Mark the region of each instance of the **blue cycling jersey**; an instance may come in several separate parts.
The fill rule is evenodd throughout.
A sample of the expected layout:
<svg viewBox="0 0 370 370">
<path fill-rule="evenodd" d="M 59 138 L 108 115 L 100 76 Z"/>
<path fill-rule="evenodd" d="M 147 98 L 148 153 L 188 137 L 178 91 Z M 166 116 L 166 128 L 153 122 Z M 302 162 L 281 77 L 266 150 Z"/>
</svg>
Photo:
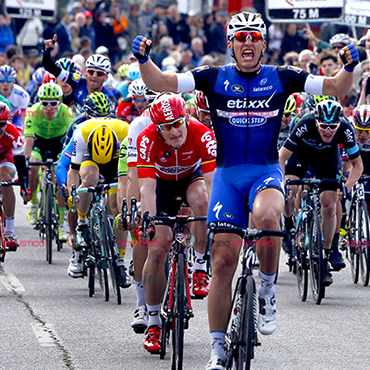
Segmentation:
<svg viewBox="0 0 370 370">
<path fill-rule="evenodd" d="M 243 163 L 260 164 L 272 164 L 278 162 L 277 142 L 282 120 L 282 116 L 286 99 L 291 93 L 305 90 L 306 79 L 310 76 L 307 72 L 295 67 L 262 66 L 256 73 L 244 73 L 236 70 L 235 65 L 228 65 L 217 68 L 212 68 L 208 66 L 204 66 L 191 71 L 194 77 L 196 89 L 204 92 L 208 98 L 212 117 L 212 122 L 217 141 L 217 167 L 228 167 Z"/>
</svg>

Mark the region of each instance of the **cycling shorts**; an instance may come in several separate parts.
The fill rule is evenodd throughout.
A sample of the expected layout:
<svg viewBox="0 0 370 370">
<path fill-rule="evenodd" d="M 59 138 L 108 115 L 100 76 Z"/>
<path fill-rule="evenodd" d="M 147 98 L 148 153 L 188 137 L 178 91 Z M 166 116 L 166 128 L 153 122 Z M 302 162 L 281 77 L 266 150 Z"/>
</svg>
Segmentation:
<svg viewBox="0 0 370 370">
<path fill-rule="evenodd" d="M 35 135 L 35 139 L 31 156 L 32 158 L 36 158 L 41 161 L 45 161 L 48 158 L 52 158 L 54 162 L 59 159 L 63 146 L 64 139 L 65 135 L 49 139 L 46 139 L 39 136 Z"/>
<path fill-rule="evenodd" d="M 226 222 L 244 228 L 247 226 L 248 216 L 248 204 L 253 214 L 253 205 L 256 195 L 263 190 L 267 188 L 274 188 L 280 191 L 284 194 L 283 176 L 283 172 L 280 165 L 278 163 L 269 165 L 253 164 L 242 164 L 224 168 L 216 168 L 214 174 L 211 194 L 208 212 L 208 223 L 213 222 Z"/>
</svg>

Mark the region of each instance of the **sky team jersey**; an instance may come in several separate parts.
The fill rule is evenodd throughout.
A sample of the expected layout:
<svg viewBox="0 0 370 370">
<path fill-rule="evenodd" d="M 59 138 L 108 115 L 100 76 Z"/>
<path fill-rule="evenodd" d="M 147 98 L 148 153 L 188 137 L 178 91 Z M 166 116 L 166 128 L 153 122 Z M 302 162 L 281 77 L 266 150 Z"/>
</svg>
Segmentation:
<svg viewBox="0 0 370 370">
<path fill-rule="evenodd" d="M 137 163 L 137 139 L 142 130 L 150 124 L 151 120 L 149 114 L 142 114 L 142 115 L 134 119 L 130 124 L 128 133 L 127 162 L 128 167 L 136 167 Z M 145 110 L 144 113 L 149 111 Z"/>
<path fill-rule="evenodd" d="M 47 119 L 45 115 L 42 110 L 41 103 L 37 103 L 31 107 L 27 109 L 24 133 L 24 137 L 34 137 L 36 135 L 45 139 L 50 139 L 64 135 L 67 131 L 69 126 L 74 118 L 73 114 L 65 104 L 61 103 L 60 108 L 55 118 L 51 119 L 52 120 Z"/>
<path fill-rule="evenodd" d="M 81 164 L 83 156 L 86 151 L 88 147 L 88 139 L 91 132 L 98 126 L 105 125 L 111 128 L 116 134 L 119 146 L 125 137 L 127 136 L 129 124 L 126 122 L 118 119 L 110 118 L 98 118 L 89 120 L 85 122 L 81 128 L 77 127 L 74 134 L 73 143 L 73 150 L 71 160 L 72 164 L 76 166 Z"/>
<path fill-rule="evenodd" d="M 352 124 L 342 117 L 341 123 L 335 135 L 330 143 L 326 143 L 322 140 L 318 129 L 316 125 L 315 115 L 312 113 L 304 116 L 296 125 L 284 145 L 288 150 L 293 151 L 299 146 L 305 144 L 312 148 L 319 150 L 334 147 L 338 147 L 338 144 L 342 144 L 348 155 L 349 159 L 355 159 L 360 155 L 359 148 L 356 142 L 356 136 Z"/>
<path fill-rule="evenodd" d="M 13 155 L 18 155 L 22 153 L 23 151 L 22 140 L 19 132 L 15 127 L 15 126 L 9 123 L 8 123 L 4 134 L 0 139 L 0 156 L 7 152 L 11 151 Z"/>
<path fill-rule="evenodd" d="M 313 76 L 297 67 L 280 67 L 263 65 L 260 70 L 254 73 L 247 73 L 237 72 L 234 63 L 220 67 L 214 67 L 204 66 L 182 75 L 177 74 L 179 91 L 188 91 L 192 88 L 203 91 L 208 98 L 212 118 L 212 122 L 217 142 L 217 167 L 227 167 L 243 163 L 260 164 L 270 164 L 278 162 L 277 142 L 281 124 L 284 107 L 287 98 L 292 92 L 303 91 L 315 93 L 322 93 L 322 78 Z"/>
<path fill-rule="evenodd" d="M 28 106 L 30 98 L 28 93 L 20 86 L 14 83 L 12 91 L 7 98 L 11 105 L 12 109 L 12 120 L 14 126 L 18 127 L 23 129 L 22 114 L 24 114 Z"/>
<path fill-rule="evenodd" d="M 159 134 L 156 125 L 152 123 L 143 130 L 140 134 L 137 141 L 138 155 L 137 165 L 139 178 L 160 178 L 167 181 L 177 181 L 184 178 L 201 166 L 204 174 L 210 172 L 214 171 L 215 166 L 216 148 L 216 142 L 213 132 L 193 118 L 189 118 L 187 137 L 185 142 L 180 148 L 176 150 L 169 146 Z"/>
</svg>

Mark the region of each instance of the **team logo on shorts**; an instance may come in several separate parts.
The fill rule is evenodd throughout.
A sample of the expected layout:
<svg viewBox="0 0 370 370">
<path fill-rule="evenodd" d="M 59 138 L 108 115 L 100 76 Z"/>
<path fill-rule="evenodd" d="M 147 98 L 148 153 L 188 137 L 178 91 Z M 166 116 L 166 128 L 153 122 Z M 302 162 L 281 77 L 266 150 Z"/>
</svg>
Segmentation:
<svg viewBox="0 0 370 370">
<path fill-rule="evenodd" d="M 227 212 L 225 212 L 223 216 L 228 219 L 233 219 L 234 217 L 231 213 Z"/>
<path fill-rule="evenodd" d="M 231 89 L 234 93 L 238 94 L 242 94 L 244 92 L 244 88 L 242 86 L 238 85 L 232 85 Z"/>
</svg>

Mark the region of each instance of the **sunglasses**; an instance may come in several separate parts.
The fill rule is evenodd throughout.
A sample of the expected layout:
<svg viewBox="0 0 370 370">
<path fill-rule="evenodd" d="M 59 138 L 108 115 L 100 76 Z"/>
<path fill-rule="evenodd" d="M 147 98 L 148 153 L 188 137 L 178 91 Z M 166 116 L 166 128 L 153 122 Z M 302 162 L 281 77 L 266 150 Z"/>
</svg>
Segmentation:
<svg viewBox="0 0 370 370">
<path fill-rule="evenodd" d="M 165 131 L 169 131 L 173 128 L 177 129 L 182 126 L 185 122 L 186 121 L 185 118 L 182 118 L 176 121 L 171 123 L 165 123 L 156 125 L 162 130 Z"/>
<path fill-rule="evenodd" d="M 341 45 L 333 45 L 332 48 L 333 50 L 337 49 L 341 49 L 344 47 Z"/>
<path fill-rule="evenodd" d="M 253 43 L 264 40 L 263 39 L 263 37 L 261 33 L 256 31 L 240 31 L 236 33 L 234 37 L 237 41 L 241 42 L 245 42 L 249 37 Z"/>
<path fill-rule="evenodd" d="M 10 83 L 15 81 L 15 79 L 9 78 L 3 78 L 5 79 L 0 79 L 0 83 L 6 83 L 4 82 Z"/>
<path fill-rule="evenodd" d="M 106 76 L 104 75 L 106 75 L 106 73 L 102 71 L 92 70 L 93 69 L 88 69 L 87 72 L 90 76 L 94 76 L 95 73 L 98 77 Z"/>
<path fill-rule="evenodd" d="M 52 107 L 57 107 L 60 103 L 60 101 L 54 100 L 45 100 L 41 101 L 41 103 L 42 107 L 46 108 L 47 107 L 50 105 Z"/>
<path fill-rule="evenodd" d="M 327 129 L 331 129 L 329 130 L 333 131 L 337 130 L 340 125 L 340 122 L 332 123 L 326 123 L 318 121 L 319 128 L 326 132 Z"/>
<path fill-rule="evenodd" d="M 291 113 L 285 113 L 282 115 L 286 118 L 290 117 L 291 115 Z"/>
<path fill-rule="evenodd" d="M 141 102 L 139 101 L 143 102 L 146 102 L 147 100 L 145 96 L 138 97 L 134 96 L 133 95 L 132 100 L 135 102 Z"/>
<path fill-rule="evenodd" d="M 365 133 L 370 133 L 370 128 L 362 128 L 355 126 L 355 128 L 358 132 Z"/>
<path fill-rule="evenodd" d="M 0 122 L 0 126 L 7 125 L 8 121 L 6 120 L 1 120 Z"/>
</svg>

